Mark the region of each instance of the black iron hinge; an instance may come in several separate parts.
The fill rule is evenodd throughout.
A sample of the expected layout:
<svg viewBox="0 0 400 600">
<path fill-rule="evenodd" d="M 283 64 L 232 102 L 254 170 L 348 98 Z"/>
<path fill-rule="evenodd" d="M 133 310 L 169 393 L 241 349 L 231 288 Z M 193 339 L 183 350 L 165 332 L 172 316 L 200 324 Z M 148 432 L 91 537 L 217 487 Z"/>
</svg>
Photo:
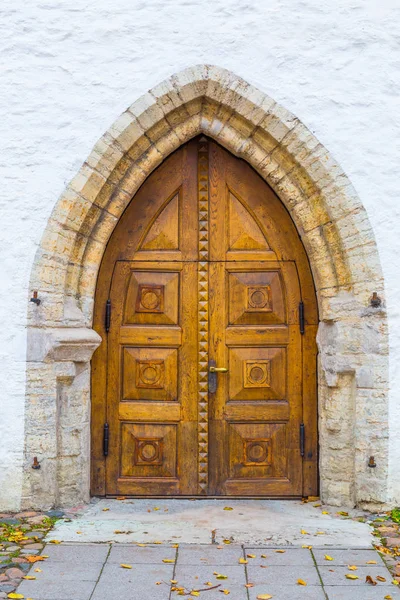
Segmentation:
<svg viewBox="0 0 400 600">
<path fill-rule="evenodd" d="M 304 457 L 305 451 L 305 426 L 302 422 L 300 425 L 300 453 L 302 457 Z"/>
<path fill-rule="evenodd" d="M 305 331 L 305 327 L 304 308 L 304 303 L 301 301 L 299 304 L 299 316 L 300 334 L 302 334 L 303 335 Z"/>
<path fill-rule="evenodd" d="M 105 318 L 105 329 L 107 333 L 109 332 L 111 320 L 111 301 L 109 298 L 106 303 Z"/>
<path fill-rule="evenodd" d="M 103 452 L 104 456 L 108 456 L 109 446 L 109 427 L 108 423 L 105 423 L 104 425 L 103 438 Z"/>
</svg>

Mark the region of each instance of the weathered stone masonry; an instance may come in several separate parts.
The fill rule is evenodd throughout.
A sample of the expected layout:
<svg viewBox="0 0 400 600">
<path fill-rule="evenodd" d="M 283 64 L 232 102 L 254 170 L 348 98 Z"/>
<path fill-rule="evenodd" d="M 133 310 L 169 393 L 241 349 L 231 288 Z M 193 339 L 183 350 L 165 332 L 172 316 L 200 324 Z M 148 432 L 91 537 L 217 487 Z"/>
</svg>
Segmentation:
<svg viewBox="0 0 400 600">
<path fill-rule="evenodd" d="M 201 132 L 211 137 L 234 154 L 248 161 L 276 192 L 289 211 L 308 253 L 318 297 L 320 321 L 318 336 L 319 354 L 319 417 L 321 494 L 324 501 L 336 504 L 375 506 L 387 502 L 388 454 L 388 338 L 385 308 L 369 306 L 373 291 L 384 298 L 383 279 L 375 239 L 365 211 L 345 174 L 317 139 L 288 111 L 229 71 L 203 64 L 183 71 L 148 92 L 124 112 L 97 143 L 89 157 L 59 199 L 50 218 L 36 256 L 31 279 L 31 290 L 38 290 L 42 301 L 39 307 L 29 304 L 29 315 L 23 506 L 40 508 L 75 503 L 89 499 L 90 415 L 90 359 L 101 338 L 91 329 L 96 278 L 107 241 L 123 211 L 147 176 L 176 148 Z M 374 454 L 378 467 L 371 470 L 367 465 L 369 456 Z M 31 470 L 33 456 L 38 456 L 42 469 Z"/>
</svg>

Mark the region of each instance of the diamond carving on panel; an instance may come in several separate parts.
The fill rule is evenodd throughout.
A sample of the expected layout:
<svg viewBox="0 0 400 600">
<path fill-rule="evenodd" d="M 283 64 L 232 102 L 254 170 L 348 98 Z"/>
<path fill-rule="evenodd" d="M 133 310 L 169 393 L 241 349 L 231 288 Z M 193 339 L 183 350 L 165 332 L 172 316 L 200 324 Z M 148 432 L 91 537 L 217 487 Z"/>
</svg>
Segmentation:
<svg viewBox="0 0 400 600">
<path fill-rule="evenodd" d="M 164 310 L 164 285 L 145 285 L 139 284 L 136 303 L 136 312 L 141 313 L 162 313 Z"/>
<path fill-rule="evenodd" d="M 256 361 L 248 360 L 244 362 L 244 388 L 266 388 L 270 387 L 271 373 L 270 360 L 258 360 Z"/>
<path fill-rule="evenodd" d="M 267 466 L 271 464 L 270 449 L 270 438 L 264 439 L 258 439 L 256 440 L 252 439 L 248 439 L 244 440 L 244 460 L 243 462 L 245 466 Z"/>
<path fill-rule="evenodd" d="M 141 465 L 152 466 L 161 465 L 163 461 L 163 438 L 144 438 L 146 439 L 135 438 L 135 444 L 134 461 L 135 465 Z"/>
<path fill-rule="evenodd" d="M 267 286 L 248 287 L 248 301 L 247 312 L 272 311 L 272 306 L 271 289 L 269 285 L 265 285 Z"/>
<path fill-rule="evenodd" d="M 165 364 L 163 360 L 156 361 L 152 360 L 136 360 L 136 388 L 153 388 L 160 389 L 164 388 Z"/>
</svg>

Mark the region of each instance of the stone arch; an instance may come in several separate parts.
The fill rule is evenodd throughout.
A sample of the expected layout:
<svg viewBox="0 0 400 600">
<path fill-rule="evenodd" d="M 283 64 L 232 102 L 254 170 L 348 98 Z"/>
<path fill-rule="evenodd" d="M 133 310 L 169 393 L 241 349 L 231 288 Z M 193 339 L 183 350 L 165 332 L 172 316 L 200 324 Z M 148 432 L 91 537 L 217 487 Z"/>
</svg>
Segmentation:
<svg viewBox="0 0 400 600">
<path fill-rule="evenodd" d="M 316 288 L 320 314 L 319 339 L 320 470 L 322 499 L 333 504 L 382 505 L 387 500 L 388 454 L 388 340 L 386 316 L 383 306 L 373 307 L 370 302 L 373 291 L 383 298 L 384 284 L 377 248 L 368 216 L 348 178 L 330 154 L 297 118 L 263 93 L 229 71 L 204 64 L 181 71 L 148 92 L 127 109 L 98 141 L 88 158 L 56 203 L 34 260 L 30 289 L 38 291 L 41 305 L 28 304 L 28 355 L 24 503 L 31 506 L 75 503 L 89 498 L 90 419 L 90 359 L 101 338 L 91 329 L 96 280 L 104 249 L 120 216 L 148 175 L 173 151 L 200 132 L 206 134 L 251 165 L 277 193 L 291 215 L 308 254 Z M 30 469 L 33 456 L 38 456 L 42 469 L 34 472 Z M 369 456 L 374 455 L 379 467 L 371 470 L 367 465 Z"/>
</svg>

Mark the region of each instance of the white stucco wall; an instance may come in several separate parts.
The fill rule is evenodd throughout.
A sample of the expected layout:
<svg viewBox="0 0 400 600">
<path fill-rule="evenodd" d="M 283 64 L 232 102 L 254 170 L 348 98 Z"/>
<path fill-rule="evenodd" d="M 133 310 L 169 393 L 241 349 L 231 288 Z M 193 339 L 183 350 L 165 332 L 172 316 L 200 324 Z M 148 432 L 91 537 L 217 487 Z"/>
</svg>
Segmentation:
<svg viewBox="0 0 400 600">
<path fill-rule="evenodd" d="M 21 491 L 26 340 L 25 332 L 29 277 L 35 251 L 56 200 L 85 159 L 97 139 L 129 104 L 151 87 L 177 71 L 196 63 L 211 63 L 230 69 L 274 98 L 302 120 L 337 159 L 356 188 L 374 227 L 386 282 L 386 299 L 389 313 L 391 356 L 390 434 L 391 496 L 400 504 L 400 414 L 400 318 L 397 303 L 400 291 L 400 280 L 398 267 L 400 214 L 398 177 L 400 172 L 400 118 L 398 113 L 400 90 L 400 6 L 393 0 L 272 0 L 267 3 L 238 0 L 115 0 L 114 4 L 104 0 L 68 2 L 64 0 L 37 1 L 30 4 L 15 0 L 1 16 L 0 55 L 4 64 L 0 92 L 1 117 L 0 124 L 1 165 L 0 210 L 1 302 L 0 353 L 2 417 L 0 423 L 0 508 L 17 508 Z"/>
</svg>

